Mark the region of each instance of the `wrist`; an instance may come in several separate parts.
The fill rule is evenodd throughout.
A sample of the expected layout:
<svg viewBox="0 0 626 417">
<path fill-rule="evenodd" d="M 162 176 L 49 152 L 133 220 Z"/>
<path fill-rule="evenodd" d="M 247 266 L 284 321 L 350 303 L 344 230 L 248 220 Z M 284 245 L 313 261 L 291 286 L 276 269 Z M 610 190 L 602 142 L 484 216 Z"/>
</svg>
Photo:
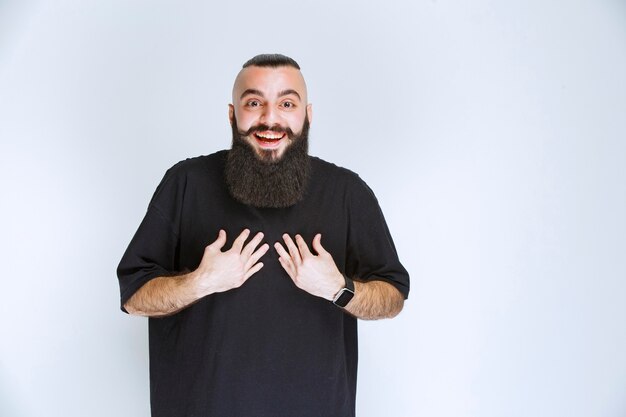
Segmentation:
<svg viewBox="0 0 626 417">
<path fill-rule="evenodd" d="M 190 290 L 194 298 L 199 299 L 212 293 L 213 292 L 209 284 L 211 281 L 208 277 L 208 272 L 197 269 L 188 274 L 186 277 L 186 280 Z"/>
<path fill-rule="evenodd" d="M 340 290 L 336 293 L 332 300 L 333 304 L 341 308 L 345 308 L 355 295 L 355 284 L 353 280 L 343 275 L 344 284 Z"/>
<path fill-rule="evenodd" d="M 340 292 L 345 288 L 346 284 L 346 282 L 343 274 L 339 273 L 336 278 L 335 280 L 335 284 L 333 288 L 333 291 L 327 299 L 331 301 L 333 301 L 339 293 Z"/>
</svg>

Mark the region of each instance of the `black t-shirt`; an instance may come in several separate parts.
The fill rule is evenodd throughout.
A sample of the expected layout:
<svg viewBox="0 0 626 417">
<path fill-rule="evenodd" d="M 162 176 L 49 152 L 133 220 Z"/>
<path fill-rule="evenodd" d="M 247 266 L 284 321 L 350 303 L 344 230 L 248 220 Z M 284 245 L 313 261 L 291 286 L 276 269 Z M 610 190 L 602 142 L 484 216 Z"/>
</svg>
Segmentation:
<svg viewBox="0 0 626 417">
<path fill-rule="evenodd" d="M 261 259 L 265 266 L 239 288 L 208 296 L 174 315 L 149 319 L 150 370 L 152 415 L 156 417 L 201 416 L 236 417 L 353 416 L 355 408 L 357 360 L 357 320 L 331 303 L 297 288 L 281 266 L 273 246 L 284 233 L 301 234 L 310 247 L 314 234 L 322 233 L 322 243 L 344 275 L 364 280 L 384 280 L 394 285 L 406 298 L 409 291 L 409 276 L 399 260 L 391 237 L 376 199 L 371 190 L 355 173 L 311 156 L 311 177 L 304 199 L 292 207 L 279 209 L 250 207 L 237 202 L 229 195 L 223 174 L 227 150 L 213 154 L 185 160 L 168 170 L 153 196 L 146 215 L 118 266 L 122 305 L 144 284 L 153 278 L 197 269 L 205 247 L 216 239 L 219 229 L 224 229 L 228 235 L 227 249 L 244 228 L 250 228 L 252 236 L 260 230 L 271 249 Z"/>
</svg>

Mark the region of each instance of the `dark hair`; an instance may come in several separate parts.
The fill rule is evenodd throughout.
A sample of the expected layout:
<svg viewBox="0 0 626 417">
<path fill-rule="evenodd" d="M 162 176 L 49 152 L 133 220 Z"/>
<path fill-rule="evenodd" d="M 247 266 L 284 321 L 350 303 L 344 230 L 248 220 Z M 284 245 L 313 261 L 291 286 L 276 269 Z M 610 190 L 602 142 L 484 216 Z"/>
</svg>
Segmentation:
<svg viewBox="0 0 626 417">
<path fill-rule="evenodd" d="M 284 55 L 280 54 L 260 54 L 250 59 L 245 63 L 244 63 L 242 69 L 250 66 L 267 67 L 278 68 L 276 67 L 288 66 L 293 67 L 299 70 L 301 69 L 297 62 L 293 59 Z"/>
</svg>

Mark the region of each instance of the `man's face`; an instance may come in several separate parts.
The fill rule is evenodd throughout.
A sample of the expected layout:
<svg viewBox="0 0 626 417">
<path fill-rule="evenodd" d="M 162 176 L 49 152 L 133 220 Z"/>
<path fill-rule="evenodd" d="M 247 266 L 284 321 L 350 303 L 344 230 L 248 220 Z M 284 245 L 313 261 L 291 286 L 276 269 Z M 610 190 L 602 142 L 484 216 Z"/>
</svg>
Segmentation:
<svg viewBox="0 0 626 417">
<path fill-rule="evenodd" d="M 240 135 L 252 148 L 261 160 L 277 161 L 281 159 L 285 151 L 301 133 L 306 118 L 311 121 L 311 105 L 307 103 L 307 96 L 306 85 L 300 71 L 295 68 L 287 66 L 274 68 L 250 66 L 242 70 L 237 77 L 233 90 L 233 104 L 229 105 L 229 116 L 231 125 L 235 124 Z"/>
</svg>

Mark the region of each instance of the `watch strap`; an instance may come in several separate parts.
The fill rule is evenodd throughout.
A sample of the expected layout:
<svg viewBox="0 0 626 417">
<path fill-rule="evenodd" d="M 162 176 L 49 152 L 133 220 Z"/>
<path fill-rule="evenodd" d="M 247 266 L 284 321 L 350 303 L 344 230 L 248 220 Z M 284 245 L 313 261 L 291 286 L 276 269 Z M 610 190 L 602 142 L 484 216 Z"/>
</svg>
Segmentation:
<svg viewBox="0 0 626 417">
<path fill-rule="evenodd" d="M 345 308 L 350 301 L 354 296 L 355 292 L 355 288 L 353 280 L 345 276 L 344 275 L 345 283 L 345 287 L 338 292 L 333 300 L 333 304 L 337 305 L 338 307 Z"/>
</svg>

